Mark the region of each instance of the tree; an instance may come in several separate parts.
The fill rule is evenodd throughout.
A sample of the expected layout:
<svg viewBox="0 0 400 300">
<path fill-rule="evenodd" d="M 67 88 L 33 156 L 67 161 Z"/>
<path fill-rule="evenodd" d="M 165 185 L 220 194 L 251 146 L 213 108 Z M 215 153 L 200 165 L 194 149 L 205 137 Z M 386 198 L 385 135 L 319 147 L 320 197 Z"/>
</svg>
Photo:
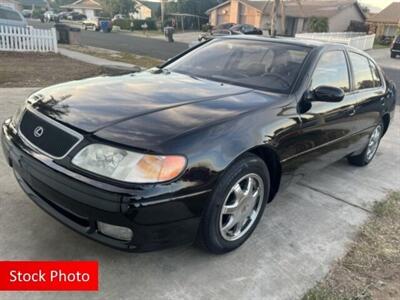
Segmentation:
<svg viewBox="0 0 400 300">
<path fill-rule="evenodd" d="M 56 10 L 59 10 L 61 7 L 62 6 L 71 4 L 77 0 L 55 0 L 53 1 L 49 1 L 51 7 Z"/>
<path fill-rule="evenodd" d="M 203 17 L 200 21 L 200 23 L 208 22 L 205 13 L 208 9 L 217 5 L 219 0 L 177 0 L 175 1 L 168 1 L 165 6 L 164 13 L 165 11 L 165 18 L 168 18 L 168 14 L 175 13 L 183 13 L 195 15 Z M 198 26 L 197 21 L 193 18 L 184 18 L 184 26 L 190 28 L 194 28 Z"/>
<path fill-rule="evenodd" d="M 106 15 L 113 16 L 116 14 L 120 14 L 127 15 L 131 12 L 135 12 L 135 5 L 133 1 L 131 0 L 101 0 L 100 2 L 103 8 Z"/>
<path fill-rule="evenodd" d="M 310 18 L 309 23 L 309 28 L 310 32 L 328 32 L 329 30 L 329 23 L 328 18 L 324 17 L 316 17 L 314 16 Z"/>
<path fill-rule="evenodd" d="M 175 1 L 171 1 L 167 3 L 166 8 L 166 13 L 185 13 L 197 15 L 201 16 L 205 16 L 205 12 L 210 8 L 215 6 L 218 4 L 218 0 L 179 0 Z"/>
<path fill-rule="evenodd" d="M 368 15 L 370 12 L 370 8 L 368 6 L 360 4 L 361 9 L 364 13 L 364 14 Z"/>
</svg>

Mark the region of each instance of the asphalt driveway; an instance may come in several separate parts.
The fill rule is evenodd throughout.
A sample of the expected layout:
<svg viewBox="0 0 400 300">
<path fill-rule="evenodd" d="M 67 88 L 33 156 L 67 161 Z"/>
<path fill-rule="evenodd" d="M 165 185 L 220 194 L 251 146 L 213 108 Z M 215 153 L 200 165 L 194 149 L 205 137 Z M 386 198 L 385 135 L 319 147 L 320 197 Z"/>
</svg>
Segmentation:
<svg viewBox="0 0 400 300">
<path fill-rule="evenodd" d="M 372 203 L 383 198 L 390 189 L 400 189 L 400 121 L 397 117 L 384 139 L 374 161 L 366 168 L 351 167 L 343 160 L 312 176 L 306 178 L 277 197 L 267 208 L 257 229 L 245 245 L 236 251 L 223 256 L 210 255 L 192 247 L 184 247 L 143 254 L 132 254 L 110 249 L 87 239 L 61 225 L 33 204 L 21 190 L 14 179 L 12 172 L 1 155 L 0 162 L 0 260 L 99 260 L 101 271 L 99 293 L 0 293 L 1 299 L 154 299 L 297 299 L 326 274 L 332 262 L 341 257 L 355 234 L 359 225 L 367 219 Z M 32 89 L 0 89 L 0 121 L 12 114 Z"/>
</svg>

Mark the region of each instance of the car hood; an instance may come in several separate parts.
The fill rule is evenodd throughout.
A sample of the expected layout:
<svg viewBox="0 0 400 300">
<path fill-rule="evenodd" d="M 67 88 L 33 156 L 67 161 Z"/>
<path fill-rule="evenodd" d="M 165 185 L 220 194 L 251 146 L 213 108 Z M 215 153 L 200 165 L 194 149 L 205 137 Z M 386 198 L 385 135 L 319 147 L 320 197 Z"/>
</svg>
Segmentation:
<svg viewBox="0 0 400 300">
<path fill-rule="evenodd" d="M 39 99 L 34 105 L 40 112 L 68 126 L 105 140 L 145 150 L 162 151 L 164 146 L 170 141 L 189 132 L 219 124 L 251 111 L 255 111 L 262 107 L 274 102 L 281 106 L 283 95 L 263 92 L 258 92 L 248 88 L 215 82 L 175 73 L 168 73 L 154 74 L 150 72 L 144 72 L 125 76 L 93 78 L 54 86 L 40 91 L 31 97 Z"/>
<path fill-rule="evenodd" d="M 163 73 L 155 74 L 148 71 L 128 75 L 113 77 L 99 77 L 65 83 L 43 89 L 31 96 L 34 107 L 42 113 L 66 125 L 88 133 L 92 133 L 107 127 L 130 119 L 164 110 L 170 110 L 177 107 L 197 102 L 214 100 L 219 98 L 248 92 L 249 89 L 205 80 L 197 79 L 186 75 L 174 73 Z"/>
</svg>

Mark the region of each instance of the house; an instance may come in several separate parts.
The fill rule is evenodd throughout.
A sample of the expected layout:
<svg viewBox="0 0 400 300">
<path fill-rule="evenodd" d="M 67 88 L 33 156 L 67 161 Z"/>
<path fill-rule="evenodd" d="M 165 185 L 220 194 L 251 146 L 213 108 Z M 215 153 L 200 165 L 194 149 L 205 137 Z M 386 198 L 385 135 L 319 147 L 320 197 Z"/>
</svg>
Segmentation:
<svg viewBox="0 0 400 300">
<path fill-rule="evenodd" d="M 26 9 L 33 10 L 36 8 L 46 9 L 50 8 L 49 4 L 47 0 L 18 0 L 18 1 L 22 7 L 22 9 Z"/>
<path fill-rule="evenodd" d="M 400 30 L 400 2 L 393 2 L 379 13 L 372 16 L 368 18 L 367 22 L 370 27 L 370 30 L 376 33 L 377 36 L 395 36 L 398 30 Z"/>
<path fill-rule="evenodd" d="M 21 11 L 24 9 L 34 10 L 36 8 L 48 9 L 49 7 L 47 0 L 0 0 L 0 5 L 10 7 L 19 11 Z"/>
<path fill-rule="evenodd" d="M 87 19 L 91 19 L 98 15 L 99 12 L 103 10 L 101 4 L 94 0 L 79 0 L 77 1 L 72 3 L 72 4 L 62 6 L 60 7 L 64 8 L 86 15 Z"/>
<path fill-rule="evenodd" d="M 14 0 L 0 0 L 0 6 L 4 6 L 7 7 L 20 11 L 22 10 L 22 7 L 18 1 Z"/>
<path fill-rule="evenodd" d="M 157 18 L 160 14 L 161 9 L 161 5 L 160 2 L 144 1 L 135 0 L 135 13 L 132 14 L 132 18 L 142 20 L 149 18 Z"/>
<path fill-rule="evenodd" d="M 279 34 L 293 36 L 297 33 L 306 32 L 309 26 L 309 21 L 311 17 L 323 17 L 328 19 L 330 32 L 341 32 L 346 30 L 352 21 L 361 22 L 365 22 L 366 18 L 361 8 L 356 0 L 339 0 L 335 1 L 329 0 L 325 1 L 319 0 L 307 0 L 301 1 L 302 7 L 298 5 L 297 0 L 284 1 L 284 18 L 280 8 L 276 24 L 276 29 Z M 271 16 L 273 9 L 273 1 L 230 0 L 229 0 L 210 9 L 206 12 L 209 16 L 209 21 L 211 25 L 216 25 L 229 22 L 234 23 L 245 23 L 250 24 L 265 30 L 270 28 Z M 282 25 L 284 19 L 284 27 Z"/>
</svg>

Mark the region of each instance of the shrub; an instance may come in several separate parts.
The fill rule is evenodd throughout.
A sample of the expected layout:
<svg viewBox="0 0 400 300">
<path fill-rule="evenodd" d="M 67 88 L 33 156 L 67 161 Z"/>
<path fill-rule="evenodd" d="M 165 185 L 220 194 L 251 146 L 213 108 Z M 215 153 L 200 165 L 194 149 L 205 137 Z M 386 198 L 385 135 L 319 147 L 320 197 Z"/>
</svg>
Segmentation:
<svg viewBox="0 0 400 300">
<path fill-rule="evenodd" d="M 201 29 L 203 32 L 207 32 L 211 31 L 212 27 L 211 25 L 207 23 L 208 24 L 203 24 L 201 28 Z"/>
<path fill-rule="evenodd" d="M 41 9 L 39 8 L 35 8 L 32 13 L 32 18 L 38 19 L 39 18 L 43 15 L 43 13 Z"/>
<path fill-rule="evenodd" d="M 393 37 L 386 36 L 382 35 L 375 37 L 375 43 L 381 45 L 386 46 L 390 45 L 393 41 Z"/>
<path fill-rule="evenodd" d="M 309 21 L 309 28 L 310 32 L 328 32 L 329 30 L 329 23 L 328 18 L 322 17 L 311 17 Z"/>
</svg>

